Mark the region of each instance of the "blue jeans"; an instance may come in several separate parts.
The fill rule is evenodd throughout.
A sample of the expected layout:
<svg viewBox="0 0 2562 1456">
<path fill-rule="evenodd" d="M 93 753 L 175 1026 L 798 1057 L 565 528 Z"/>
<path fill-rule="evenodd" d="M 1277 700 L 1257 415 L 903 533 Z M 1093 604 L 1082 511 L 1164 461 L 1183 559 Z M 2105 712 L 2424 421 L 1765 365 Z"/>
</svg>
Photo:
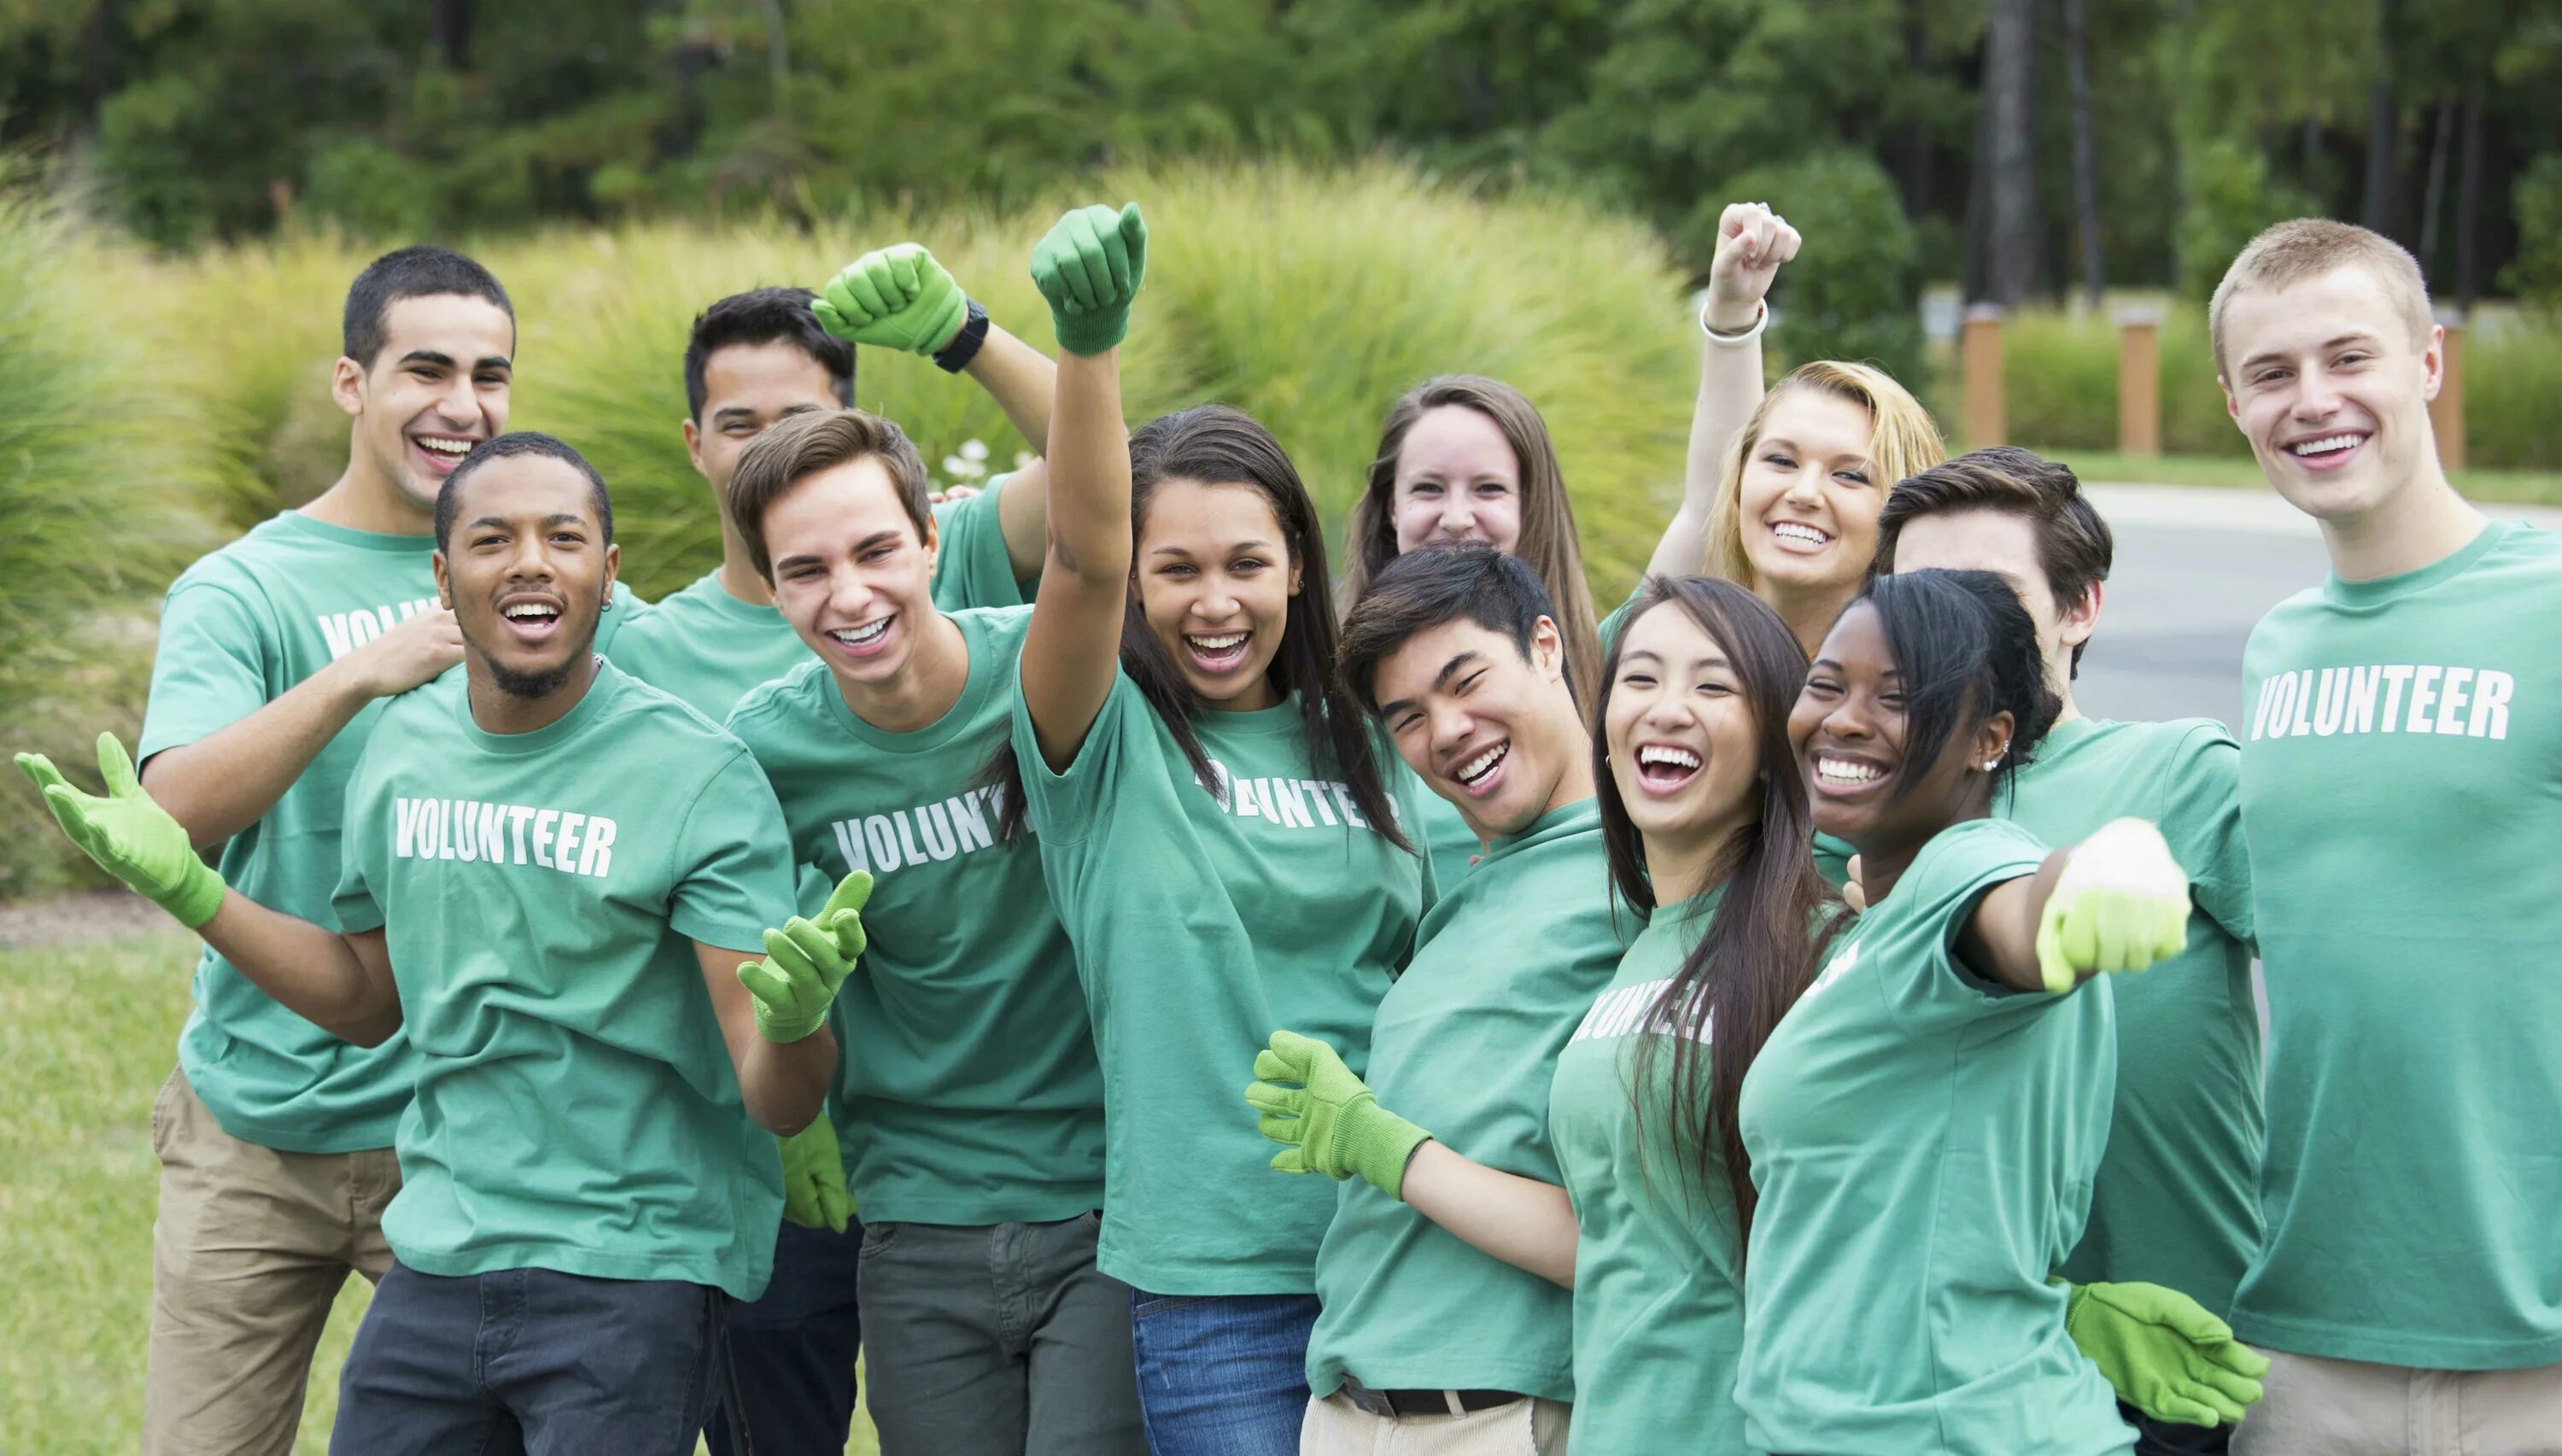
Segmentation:
<svg viewBox="0 0 2562 1456">
<path fill-rule="evenodd" d="M 460 1453 L 485 1456 L 613 1452 L 620 1456 L 688 1456 L 711 1400 L 729 1298 L 719 1290 L 686 1282 L 598 1279 L 539 1269 L 515 1269 L 455 1278 L 420 1273 L 396 1262 L 378 1285 L 344 1365 L 330 1450 L 350 1456 Z"/>
<path fill-rule="evenodd" d="M 711 1456 L 791 1456 L 805 1452 L 840 1453 L 847 1444 L 856 1397 L 855 1362 L 860 1347 L 861 1325 L 856 1295 L 862 1226 L 852 1223 L 845 1234 L 782 1223 L 770 1285 L 760 1300 L 731 1306 L 729 1321 L 730 1375 L 703 1428 Z M 747 1440 L 744 1447 L 736 1440 L 728 1392 L 733 1390 Z"/>
<path fill-rule="evenodd" d="M 1132 1333 L 1144 1432 L 1155 1456 L 1297 1456 L 1302 1422 L 1311 1393 L 1305 1371 L 1308 1342 L 1320 1306 L 1313 1295 L 1164 1296 L 1133 1290 Z"/>
</svg>

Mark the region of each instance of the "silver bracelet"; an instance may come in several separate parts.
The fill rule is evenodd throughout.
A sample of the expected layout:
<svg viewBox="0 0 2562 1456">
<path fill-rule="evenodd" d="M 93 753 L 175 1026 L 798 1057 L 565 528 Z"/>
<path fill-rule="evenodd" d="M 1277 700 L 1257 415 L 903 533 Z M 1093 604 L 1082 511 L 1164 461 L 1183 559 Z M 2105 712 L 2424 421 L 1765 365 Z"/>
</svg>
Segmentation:
<svg viewBox="0 0 2562 1456">
<path fill-rule="evenodd" d="M 1768 324 L 1770 314 L 1765 300 L 1756 301 L 1756 318 L 1750 326 L 1739 333 L 1730 334 L 1720 332 L 1711 326 L 1708 320 L 1708 309 L 1712 300 L 1703 300 L 1699 317 L 1700 327 L 1710 343 L 1721 347 L 1734 348 L 1749 344 L 1758 339 Z"/>
</svg>

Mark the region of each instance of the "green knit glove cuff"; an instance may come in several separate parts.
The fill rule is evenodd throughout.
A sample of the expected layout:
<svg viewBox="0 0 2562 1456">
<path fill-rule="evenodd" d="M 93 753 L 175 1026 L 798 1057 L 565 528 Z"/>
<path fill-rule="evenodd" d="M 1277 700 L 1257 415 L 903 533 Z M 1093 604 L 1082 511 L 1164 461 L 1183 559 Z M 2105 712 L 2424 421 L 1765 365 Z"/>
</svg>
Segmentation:
<svg viewBox="0 0 2562 1456">
<path fill-rule="evenodd" d="M 1269 1163 L 1277 1171 L 1294 1174 L 1321 1173 L 1339 1180 L 1358 1176 L 1392 1197 L 1400 1197 L 1404 1171 L 1415 1149 L 1430 1137 L 1428 1132 L 1379 1106 L 1375 1096 L 1327 1043 L 1284 1030 L 1273 1033 L 1268 1048 L 1258 1053 L 1254 1069 L 1257 1080 L 1245 1090 L 1245 1101 L 1259 1112 L 1258 1130 L 1285 1147 Z"/>
<path fill-rule="evenodd" d="M 199 857 L 188 861 L 182 869 L 177 883 L 163 894 L 152 897 L 155 903 L 189 929 L 198 929 L 213 918 L 223 903 L 228 887 L 222 875 Z"/>
</svg>

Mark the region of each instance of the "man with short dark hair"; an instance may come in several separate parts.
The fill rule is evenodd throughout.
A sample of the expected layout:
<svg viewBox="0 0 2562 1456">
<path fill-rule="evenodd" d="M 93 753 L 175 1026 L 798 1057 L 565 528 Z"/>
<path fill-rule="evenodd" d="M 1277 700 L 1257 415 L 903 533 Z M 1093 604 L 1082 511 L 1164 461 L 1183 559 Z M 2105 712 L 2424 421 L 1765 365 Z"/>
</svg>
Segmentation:
<svg viewBox="0 0 2562 1456">
<path fill-rule="evenodd" d="M 859 344 L 916 352 L 980 382 L 1028 441 L 1045 445 L 1054 364 L 989 319 L 923 247 L 904 244 L 863 256 L 829 283 L 825 298 L 799 287 L 766 287 L 722 297 L 695 318 L 682 364 L 689 413 L 680 428 L 690 461 L 710 486 L 721 525 L 722 563 L 704 577 L 659 601 L 616 640 L 616 665 L 721 721 L 748 692 L 810 661 L 813 655 L 785 619 L 732 510 L 730 484 L 744 451 L 777 423 L 814 413 L 834 414 L 851 401 Z M 830 1119 L 822 1119 L 782 1149 L 787 1168 L 787 1215 L 775 1247 L 778 1276 L 767 1296 L 732 1313 L 738 1409 L 718 1413 L 705 1432 L 713 1456 L 742 1456 L 738 1444 L 788 1451 L 842 1448 L 857 1399 L 853 1366 L 860 1342 L 856 1257 L 863 1232 L 844 1210 L 844 1178 Z M 1044 553 L 1046 468 L 1036 462 L 935 512 L 943 549 L 935 580 L 936 597 L 954 607 L 1018 604 Z M 803 898 L 824 898 L 826 883 L 804 876 Z"/>
<path fill-rule="evenodd" d="M 863 948 L 858 913 L 869 878 L 850 875 L 815 921 L 788 920 L 793 884 L 775 798 L 745 747 L 676 701 L 622 674 L 592 650 L 620 562 L 605 485 L 574 450 L 547 436 L 515 433 L 481 444 L 446 478 L 436 512 L 435 588 L 463 641 L 464 670 L 404 696 L 385 712 L 346 786 L 339 881 L 326 924 L 259 905 L 193 855 L 185 827 L 138 790 L 113 738 L 100 739 L 108 798 L 72 792 L 43 760 L 21 758 L 66 831 L 103 867 L 160 904 L 289 1011 L 353 1045 L 377 1046 L 406 1030 L 416 1095 L 397 1132 L 403 1185 L 382 1219 L 393 1254 L 345 1365 L 332 1446 L 370 1453 L 608 1451 L 682 1456 L 710 1403 L 728 1300 L 755 1298 L 765 1284 L 780 1186 L 769 1133 L 794 1133 L 818 1115 L 837 1059 L 825 1012 Z"/>
<path fill-rule="evenodd" d="M 1550 1136 L 1549 1101 L 1559 1053 L 1612 977 L 1640 922 L 1614 915 L 1594 784 L 1593 745 L 1569 682 L 1554 607 L 1539 576 L 1520 559 L 1482 546 L 1412 550 L 1389 561 L 1346 618 L 1338 655 L 1348 684 L 1374 713 L 1408 767 L 1486 841 L 1484 857 L 1423 919 L 1411 962 L 1377 1006 L 1367 1078 L 1394 1133 L 1372 1143 L 1377 1155 L 1338 1167 L 1313 1137 L 1309 1099 L 1362 1086 L 1332 1045 L 1277 1027 L 1247 1095 L 1267 1135 L 1296 1146 L 1281 1159 L 1347 1180 L 1314 1265 L 1320 1309 L 1308 1346 L 1309 1399 L 1299 1449 L 1326 1455 L 1395 1449 L 1563 1452 L 1573 1390 L 1571 1281 L 1578 1230 Z M 1496 1225 L 1517 1231 L 1502 1252 L 1472 1240 Z"/>
<path fill-rule="evenodd" d="M 462 653 L 454 618 L 435 602 L 431 521 L 441 484 L 469 450 L 505 429 L 517 343 L 510 299 L 484 268 L 452 250 L 414 246 L 375 259 L 349 287 L 330 393 L 351 424 L 343 474 L 309 505 L 283 512 L 194 564 L 168 590 L 140 746 L 142 784 L 246 895 L 284 913 L 330 923 L 344 785 L 385 701 L 437 677 Z M 210 946 L 197 964 L 193 1010 L 151 1120 L 161 1173 L 143 1421 L 143 1451 L 286 1452 L 294 1439 L 311 1355 L 347 1272 L 378 1279 L 392 1260 L 378 1223 L 400 1181 L 390 1146 L 417 1072 L 401 1037 L 364 1049 L 333 1039 L 274 1002 Z M 606 616 L 606 638 L 625 613 Z"/>
<path fill-rule="evenodd" d="M 2079 661 L 2100 621 L 2113 538 L 2068 466 L 2007 446 L 1963 455 L 1897 484 L 1880 516 L 1879 572 L 1931 568 L 1993 571 L 2013 585 L 2037 626 L 2061 715 L 1996 812 L 2023 823 L 2047 843 L 2075 843 L 2119 817 L 2156 822 L 2189 875 L 2193 909 L 2184 952 L 2116 985 L 2119 1065 L 2111 1127 L 2081 1241 L 2058 1272 L 2076 1284 L 2138 1282 L 2167 1285 L 2223 1318 L 2260 1239 L 2258 1173 L 2265 1125 L 2259 1081 L 2260 1035 L 2251 987 L 2250 876 L 2239 819 L 2238 748 L 2227 729 L 2209 719 L 2122 723 L 2084 717 L 2073 696 Z M 2127 1406 L 2146 1455 L 2225 1450 L 2230 1430 L 2175 1423 Z"/>
<path fill-rule="evenodd" d="M 2271 1023 L 2265 1239 L 2236 1295 L 2236 1328 L 2274 1353 L 2266 1399 L 2234 1441 L 2251 1456 L 2552 1453 L 2562 1426 L 2562 1054 L 2561 898 L 2552 866 L 2562 816 L 2562 535 L 2485 516 L 2456 493 L 2441 464 L 2429 412 L 2447 363 L 2417 262 L 2391 239 L 2335 220 L 2301 219 L 2273 226 L 2242 251 L 2213 297 L 2214 358 L 2229 409 L 2275 492 L 2317 523 L 2331 562 L 2327 580 L 2272 609 L 2246 647 L 2242 803 Z"/>
</svg>

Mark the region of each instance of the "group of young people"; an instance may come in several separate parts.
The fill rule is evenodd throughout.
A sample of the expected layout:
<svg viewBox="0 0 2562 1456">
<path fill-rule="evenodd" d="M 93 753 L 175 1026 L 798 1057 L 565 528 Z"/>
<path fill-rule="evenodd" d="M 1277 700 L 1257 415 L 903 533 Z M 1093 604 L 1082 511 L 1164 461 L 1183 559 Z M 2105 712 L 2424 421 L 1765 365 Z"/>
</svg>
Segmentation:
<svg viewBox="0 0 2562 1456">
<path fill-rule="evenodd" d="M 1214 403 L 1128 427 L 1116 354 L 1144 291 L 1148 236 L 1137 206 L 1071 211 L 1031 253 L 1058 357 L 1016 340 L 915 244 L 866 254 L 819 292 L 766 287 L 705 308 L 685 354 L 687 451 L 721 506 L 721 568 L 647 608 L 620 588 L 608 487 L 568 443 L 506 429 L 514 314 L 496 278 L 456 253 L 405 248 L 356 279 L 332 389 L 353 423 L 341 480 L 196 565 L 170 589 L 138 770 L 102 738 L 103 798 L 21 756 L 70 835 L 207 941 L 178 1066 L 152 1117 L 161 1181 L 144 1443 L 159 1452 L 289 1450 L 313 1345 L 350 1268 L 378 1285 L 341 1378 L 337 1450 L 836 1451 L 846 1439 L 859 1349 L 885 1453 L 1982 1453 L 2545 1452 L 2562 1429 L 2561 980 L 2535 971 L 2562 913 L 2532 850 L 2562 828 L 2562 722 L 2531 663 L 2561 660 L 2562 543 L 2479 515 L 2447 485 L 2427 424 L 2443 358 L 2416 265 L 2388 240 L 2335 222 L 2283 224 L 2237 258 L 2211 310 L 2218 376 L 2273 487 L 2320 523 L 2334 570 L 2253 635 L 2246 728 L 2086 718 L 2072 686 L 2103 612 L 2112 539 L 2068 467 L 2012 448 L 1951 457 L 1911 392 L 1869 365 L 1817 361 L 1763 388 L 1764 293 L 1800 239 L 1766 207 L 1729 207 L 1701 317 L 1704 369 L 1683 495 L 1636 595 L 1603 617 L 1589 593 L 1559 462 L 1533 403 L 1493 379 L 1436 377 L 1390 406 L 1337 582 L 1313 494 L 1268 430 Z M 1043 457 L 940 501 L 911 441 L 851 402 L 856 346 L 912 352 L 975 378 Z M 2264 1061 L 2249 967 L 2258 952 L 2274 1029 Z"/>
</svg>

